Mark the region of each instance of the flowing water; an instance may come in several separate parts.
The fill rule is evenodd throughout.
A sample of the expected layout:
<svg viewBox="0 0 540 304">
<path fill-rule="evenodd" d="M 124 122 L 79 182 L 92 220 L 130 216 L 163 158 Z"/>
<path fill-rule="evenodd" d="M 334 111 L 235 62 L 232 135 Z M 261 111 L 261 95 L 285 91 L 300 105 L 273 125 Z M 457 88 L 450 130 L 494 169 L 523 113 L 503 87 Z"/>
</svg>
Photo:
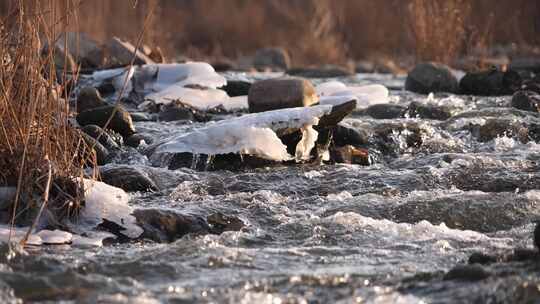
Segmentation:
<svg viewBox="0 0 540 304">
<path fill-rule="evenodd" d="M 540 146 L 517 138 L 499 137 L 483 142 L 477 140 L 473 126 L 492 119 L 526 122 L 539 119 L 532 113 L 516 112 L 505 108 L 510 97 L 478 97 L 445 95 L 425 96 L 402 91 L 404 79 L 374 74 L 340 80 L 354 84 L 381 83 L 391 88 L 392 103 L 407 105 L 412 101 L 451 106 L 454 116 L 445 121 L 410 118 L 379 120 L 354 114 L 342 122 L 358 129 L 389 129 L 392 153 L 383 153 L 373 165 L 305 165 L 262 168 L 241 172 L 150 169 L 163 191 L 134 194 L 132 206 L 167 208 L 190 214 L 206 215 L 217 212 L 240 218 L 247 225 L 240 231 L 228 231 L 220 235 L 186 236 L 170 244 L 132 243 L 101 247 L 79 248 L 52 246 L 8 254 L 7 247 L 0 247 L 0 302 L 17 302 L 17 298 L 36 302 L 95 303 L 363 303 L 447 303 L 464 302 L 485 303 L 526 302 L 538 296 L 540 280 L 538 269 L 520 264 L 486 266 L 493 276 L 478 282 L 443 280 L 444 273 L 457 264 L 465 263 L 472 252 L 500 252 L 517 247 L 532 247 L 532 223 L 540 214 L 540 200 L 538 164 Z M 137 130 L 158 140 L 203 125 L 175 122 L 137 122 Z M 147 168 L 151 163 L 142 155 L 132 150 L 117 158 L 116 163 Z M 409 145 L 407 139 L 412 134 L 420 134 L 421 144 Z"/>
</svg>

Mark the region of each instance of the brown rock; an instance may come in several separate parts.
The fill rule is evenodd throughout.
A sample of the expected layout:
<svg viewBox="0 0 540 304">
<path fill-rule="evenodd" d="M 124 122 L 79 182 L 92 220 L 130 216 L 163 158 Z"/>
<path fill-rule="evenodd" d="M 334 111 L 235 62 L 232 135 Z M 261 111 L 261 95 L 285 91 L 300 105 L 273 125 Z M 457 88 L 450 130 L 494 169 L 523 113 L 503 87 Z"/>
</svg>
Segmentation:
<svg viewBox="0 0 540 304">
<path fill-rule="evenodd" d="M 147 56 L 140 50 L 135 53 L 136 47 L 129 42 L 123 41 L 116 37 L 112 37 L 106 44 L 106 48 L 108 56 L 109 64 L 111 66 L 126 66 L 130 64 L 135 54 L 134 64 L 137 65 L 149 64 L 153 64 L 154 62 L 151 58 Z"/>
<path fill-rule="evenodd" d="M 254 113 L 286 108 L 309 106 L 318 102 L 318 98 L 315 89 L 311 83 L 305 79 L 295 78 L 279 78 L 277 79 L 269 79 L 256 82 L 250 88 L 248 96 L 249 112 Z"/>
</svg>

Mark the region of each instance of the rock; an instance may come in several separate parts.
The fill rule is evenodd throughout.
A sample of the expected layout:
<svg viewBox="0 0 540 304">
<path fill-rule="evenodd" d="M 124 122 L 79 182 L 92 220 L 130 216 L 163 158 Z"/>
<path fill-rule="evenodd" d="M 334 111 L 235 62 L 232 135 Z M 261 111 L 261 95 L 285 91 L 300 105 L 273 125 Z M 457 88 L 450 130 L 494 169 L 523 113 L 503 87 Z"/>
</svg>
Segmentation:
<svg viewBox="0 0 540 304">
<path fill-rule="evenodd" d="M 517 91 L 513 96 L 511 102 L 511 106 L 518 109 L 526 111 L 536 112 L 540 112 L 540 94 L 532 91 Z"/>
<path fill-rule="evenodd" d="M 207 217 L 207 221 L 211 228 L 213 233 L 221 234 L 222 232 L 229 231 L 239 231 L 246 225 L 243 221 L 236 217 L 232 216 L 228 216 L 219 212 L 210 215 Z"/>
<path fill-rule="evenodd" d="M 335 126 L 356 109 L 356 100 L 352 100 L 338 105 L 333 106 L 330 113 L 325 115 L 320 118 L 317 128 L 329 127 L 333 127 Z"/>
<path fill-rule="evenodd" d="M 130 113 L 133 122 L 142 122 L 153 121 L 155 120 L 152 116 L 145 112 L 132 112 Z"/>
<path fill-rule="evenodd" d="M 356 129 L 342 124 L 338 124 L 333 132 L 333 139 L 336 146 L 347 146 L 345 145 L 359 146 L 368 144 L 369 139 L 369 135 L 366 131 Z"/>
<path fill-rule="evenodd" d="M 137 220 L 138 225 L 142 227 L 144 231 L 140 238 L 149 239 L 158 242 L 172 242 L 183 237 L 185 235 L 190 233 L 201 234 L 207 234 L 210 228 L 206 222 L 202 217 L 193 215 L 187 215 L 176 212 L 172 210 L 158 209 L 138 209 L 133 212 L 133 215 Z"/>
<path fill-rule="evenodd" d="M 230 60 L 223 58 L 222 59 L 216 60 L 212 62 L 211 63 L 212 68 L 213 67 L 216 72 L 224 72 L 234 70 L 236 69 L 236 65 Z"/>
<path fill-rule="evenodd" d="M 366 165 L 366 166 L 371 164 L 369 153 L 368 149 L 358 148 L 354 147 L 350 145 L 347 145 L 342 147 L 334 147 L 330 149 L 331 160 L 332 160 L 338 163 L 355 164 Z"/>
<path fill-rule="evenodd" d="M 245 96 L 248 95 L 252 84 L 250 82 L 242 81 L 227 81 L 227 85 L 221 88 L 223 90 L 231 97 L 241 96 Z"/>
<path fill-rule="evenodd" d="M 480 264 L 484 265 L 491 264 L 497 262 L 497 257 L 492 255 L 486 254 L 479 252 L 474 252 L 474 253 L 470 255 L 468 262 L 470 264 Z"/>
<path fill-rule="evenodd" d="M 540 73 L 540 58 L 536 57 L 532 57 L 528 58 L 520 58 L 512 59 L 510 63 L 509 68 L 513 70 L 519 70 L 530 71 L 536 73 Z"/>
<path fill-rule="evenodd" d="M 103 145 L 106 149 L 111 150 L 119 149 L 119 146 L 112 137 L 108 133 L 98 126 L 96 125 L 87 125 L 82 128 L 83 133 L 84 132 L 93 138 L 99 141 L 99 143 Z"/>
<path fill-rule="evenodd" d="M 528 135 L 528 130 L 522 126 L 519 122 L 517 122 L 513 119 L 488 119 L 484 125 L 480 126 L 478 130 L 473 130 L 472 132 L 475 137 L 477 137 L 477 140 L 481 142 L 486 142 L 494 139 L 498 137 L 504 136 L 508 137 Z M 525 132 L 525 134 L 521 133 Z"/>
<path fill-rule="evenodd" d="M 406 79 L 405 86 L 406 90 L 422 94 L 426 94 L 440 92 L 458 93 L 458 82 L 456 77 L 452 73 L 449 67 L 442 64 L 429 62 L 427 63 L 421 63 L 416 65 L 414 69 L 410 71 Z"/>
<path fill-rule="evenodd" d="M 540 221 L 536 221 L 535 224 L 535 228 L 533 234 L 533 241 L 536 248 L 540 250 Z"/>
<path fill-rule="evenodd" d="M 390 104 L 376 104 L 370 106 L 362 111 L 361 113 L 372 117 L 376 119 L 391 119 L 403 117 L 406 110 L 406 108 L 402 106 L 398 105 Z"/>
<path fill-rule="evenodd" d="M 85 87 L 80 90 L 79 95 L 77 98 L 76 104 L 77 108 L 77 112 L 80 113 L 84 111 L 100 107 L 108 105 L 107 103 L 101 96 L 99 92 L 96 88 L 90 87 Z"/>
<path fill-rule="evenodd" d="M 77 121 L 80 125 L 84 126 L 92 124 L 103 128 L 110 117 L 114 114 L 107 128 L 117 132 L 124 137 L 128 137 L 136 132 L 130 115 L 126 110 L 118 106 L 115 112 L 115 106 L 103 106 L 101 107 L 84 111 L 78 114 L 76 118 Z"/>
<path fill-rule="evenodd" d="M 344 68 L 337 66 L 323 66 L 319 67 L 315 67 L 293 68 L 286 71 L 287 75 L 309 78 L 326 78 L 345 77 L 353 75 L 352 72 Z"/>
<path fill-rule="evenodd" d="M 411 102 L 405 113 L 406 117 L 417 118 L 439 120 L 445 120 L 451 117 L 451 113 L 449 108 L 443 106 L 441 107 L 419 103 L 420 102 Z"/>
<path fill-rule="evenodd" d="M 83 69 L 88 68 L 97 68 L 103 65 L 104 57 L 103 48 L 86 33 L 67 32 L 60 35 L 56 41 L 55 48 L 65 54 L 69 54 Z M 60 58 L 58 59 L 62 60 L 64 59 Z"/>
<path fill-rule="evenodd" d="M 54 48 L 52 51 L 54 66 L 57 71 L 56 75 L 59 80 L 65 78 L 60 74 L 65 71 L 72 74 L 76 73 L 77 67 L 75 60 L 71 54 L 71 53 L 64 50 L 64 47 L 55 44 Z M 48 44 L 45 44 L 41 52 L 41 56 L 45 58 L 45 57 L 49 56 L 50 49 Z M 45 72 L 49 71 L 47 69 Z"/>
<path fill-rule="evenodd" d="M 270 160 L 263 159 L 256 156 L 248 155 L 241 155 L 234 153 L 222 154 L 214 155 L 210 160 L 208 155 L 204 154 L 195 155 L 189 152 L 184 152 L 180 153 L 175 153 L 167 166 L 169 170 L 174 170 L 182 168 L 190 168 L 195 170 L 204 171 L 226 170 L 231 171 L 238 171 L 263 167 L 275 166 L 277 163 Z"/>
<path fill-rule="evenodd" d="M 258 70 L 264 70 L 268 69 L 275 70 L 287 70 L 290 66 L 290 58 L 286 50 L 282 48 L 272 47 L 274 48 L 265 48 L 257 50 L 254 56 L 253 63 L 254 67 Z"/>
<path fill-rule="evenodd" d="M 453 268 L 444 276 L 444 280 L 450 280 L 471 281 L 478 281 L 483 280 L 491 276 L 491 273 L 486 270 L 480 265 L 475 264 L 473 265 L 458 265 Z"/>
<path fill-rule="evenodd" d="M 308 106 L 312 105 L 318 102 L 318 98 L 315 89 L 311 83 L 305 79 L 295 78 L 279 78 L 275 79 L 269 79 L 256 82 L 252 85 L 249 91 L 248 98 L 249 112 L 254 113 L 285 108 Z"/>
<path fill-rule="evenodd" d="M 196 121 L 193 109 L 184 105 L 180 103 L 173 103 L 175 102 L 165 105 L 160 108 L 160 112 L 158 113 L 158 117 L 160 121 L 175 121 L 179 120 Z"/>
<path fill-rule="evenodd" d="M 116 37 L 114 37 L 107 41 L 105 48 L 107 52 L 109 63 L 108 61 L 109 66 L 126 66 L 130 64 L 135 54 L 134 65 L 154 64 L 154 61 L 147 56 L 141 51 L 137 51 L 135 55 L 136 47 L 127 41 L 123 41 Z"/>
<path fill-rule="evenodd" d="M 81 135 L 83 139 L 90 149 L 92 147 L 96 154 L 96 158 L 97 162 L 98 165 L 102 165 L 106 164 L 109 160 L 109 156 L 110 154 L 108 150 L 102 145 L 92 137 L 88 135 L 85 133 L 81 133 Z"/>
<path fill-rule="evenodd" d="M 143 140 L 147 145 L 148 145 L 152 143 L 153 141 L 151 137 L 143 135 L 139 133 L 136 133 L 126 138 L 125 139 L 124 143 L 128 146 L 135 148 L 139 147 Z"/>
<path fill-rule="evenodd" d="M 159 190 L 157 186 L 147 173 L 138 168 L 134 167 L 126 166 L 121 166 L 117 167 L 105 168 L 100 168 L 100 174 L 102 181 L 108 184 L 122 189 L 128 192 L 143 191 L 141 192 L 151 191 L 155 191 Z"/>
<path fill-rule="evenodd" d="M 517 72 L 510 70 L 505 72 L 497 70 L 495 67 L 490 70 L 472 73 L 467 73 L 461 80 L 459 84 L 460 89 L 460 93 L 469 95 L 492 96 L 510 95 L 520 88 L 522 81 L 520 76 Z"/>
<path fill-rule="evenodd" d="M 507 257 L 509 261 L 516 261 L 520 262 L 525 261 L 533 261 L 531 260 L 537 261 L 540 257 L 540 256 L 537 249 L 521 248 L 515 248 L 511 256 Z"/>
</svg>

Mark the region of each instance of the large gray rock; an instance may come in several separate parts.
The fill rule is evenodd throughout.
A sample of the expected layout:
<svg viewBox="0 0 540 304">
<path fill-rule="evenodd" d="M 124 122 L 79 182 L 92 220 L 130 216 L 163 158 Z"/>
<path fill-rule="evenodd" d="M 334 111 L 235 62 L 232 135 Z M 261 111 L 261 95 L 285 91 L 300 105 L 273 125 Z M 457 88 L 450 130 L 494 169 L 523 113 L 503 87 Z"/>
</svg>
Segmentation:
<svg viewBox="0 0 540 304">
<path fill-rule="evenodd" d="M 461 79 L 459 84 L 460 92 L 464 94 L 486 96 L 492 96 L 511 95 L 521 87 L 522 80 L 520 75 L 516 72 L 511 70 L 507 71 L 501 71 L 495 68 L 490 70 L 468 73 Z"/>
<path fill-rule="evenodd" d="M 532 91 L 517 91 L 513 96 L 511 102 L 512 107 L 522 110 L 527 111 L 536 112 L 540 112 L 540 94 Z"/>
<path fill-rule="evenodd" d="M 77 106 L 77 112 L 82 112 L 88 110 L 108 105 L 107 103 L 101 96 L 97 89 L 92 87 L 85 87 L 80 90 L 79 95 L 76 102 Z"/>
<path fill-rule="evenodd" d="M 318 97 L 312 84 L 308 80 L 297 78 L 280 78 L 276 79 L 269 79 L 256 82 L 250 87 L 248 98 L 249 112 L 254 113 L 286 108 L 309 106 L 318 102 Z"/>
<path fill-rule="evenodd" d="M 444 92 L 457 93 L 459 88 L 457 78 L 453 75 L 448 67 L 442 64 L 436 63 L 428 62 L 426 63 L 421 63 L 415 66 L 413 70 L 409 72 L 405 84 L 405 88 L 406 90 L 422 94 L 426 94 L 440 92 Z"/>
<path fill-rule="evenodd" d="M 172 210 L 158 209 L 138 209 L 133 212 L 133 215 L 137 220 L 138 225 L 142 227 L 144 231 L 140 238 L 149 239 L 158 242 L 172 242 L 190 233 L 205 234 L 209 233 L 210 228 L 204 218 L 193 215 L 182 214 Z"/>
<path fill-rule="evenodd" d="M 135 133 L 135 129 L 129 112 L 121 107 L 118 107 L 115 112 L 115 106 L 105 106 L 97 108 L 84 111 L 78 114 L 76 118 L 78 123 L 82 126 L 91 125 L 96 125 L 105 129 L 105 125 L 111 116 L 113 116 L 107 128 L 112 130 L 118 133 L 124 137 L 128 137 Z"/>
<path fill-rule="evenodd" d="M 118 166 L 120 167 L 102 168 L 100 170 L 100 174 L 102 181 L 108 184 L 122 189 L 129 192 L 140 191 L 144 192 L 149 191 L 154 191 L 159 190 L 158 187 L 148 174 L 139 168 L 128 166 Z"/>
<path fill-rule="evenodd" d="M 103 63 L 104 57 L 103 48 L 86 33 L 67 32 L 60 35 L 56 41 L 55 46 L 56 50 L 60 50 L 65 54 L 69 54 L 76 62 L 80 64 L 82 68 L 93 68 L 100 67 Z"/>
<path fill-rule="evenodd" d="M 134 64 L 137 65 L 150 64 L 154 64 L 154 61 L 147 56 L 140 50 L 135 53 L 136 47 L 127 41 L 123 41 L 116 37 L 112 37 L 106 44 L 106 49 L 108 57 L 108 62 L 110 66 L 125 66 L 130 64 L 135 54 Z"/>
<path fill-rule="evenodd" d="M 254 57 L 253 63 L 255 68 L 259 70 L 271 69 L 286 70 L 290 67 L 290 58 L 286 50 L 282 48 L 265 48 L 257 50 Z"/>
</svg>

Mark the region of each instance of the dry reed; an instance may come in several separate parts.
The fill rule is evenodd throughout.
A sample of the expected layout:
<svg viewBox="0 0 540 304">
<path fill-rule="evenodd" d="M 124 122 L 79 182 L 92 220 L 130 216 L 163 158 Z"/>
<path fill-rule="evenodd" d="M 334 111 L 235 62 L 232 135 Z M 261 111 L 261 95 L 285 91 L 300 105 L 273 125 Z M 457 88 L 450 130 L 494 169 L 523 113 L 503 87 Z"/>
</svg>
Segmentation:
<svg viewBox="0 0 540 304">
<path fill-rule="evenodd" d="M 11 224 L 28 224 L 37 216 L 45 195 L 50 193 L 48 206 L 45 211 L 52 226 L 57 222 L 76 213 L 82 202 L 82 187 L 79 183 L 84 174 L 84 167 L 88 159 L 96 158 L 81 138 L 79 131 L 70 125 L 70 112 L 69 103 L 58 96 L 64 95 L 68 96 L 70 92 L 61 92 L 68 89 L 57 84 L 67 82 L 66 73 L 57 73 L 54 62 L 58 55 L 51 46 L 46 53 L 41 53 L 43 43 L 53 46 L 56 35 L 55 25 L 70 12 L 60 15 L 53 13 L 56 1 L 35 1 L 32 5 L 23 0 L 14 1 L 10 12 L 2 21 L 0 27 L 0 57 L 2 61 L 0 65 L 0 186 L 17 187 L 16 196 L 8 208 L 12 218 Z M 52 182 L 48 183 L 49 165 L 51 169 Z"/>
</svg>

